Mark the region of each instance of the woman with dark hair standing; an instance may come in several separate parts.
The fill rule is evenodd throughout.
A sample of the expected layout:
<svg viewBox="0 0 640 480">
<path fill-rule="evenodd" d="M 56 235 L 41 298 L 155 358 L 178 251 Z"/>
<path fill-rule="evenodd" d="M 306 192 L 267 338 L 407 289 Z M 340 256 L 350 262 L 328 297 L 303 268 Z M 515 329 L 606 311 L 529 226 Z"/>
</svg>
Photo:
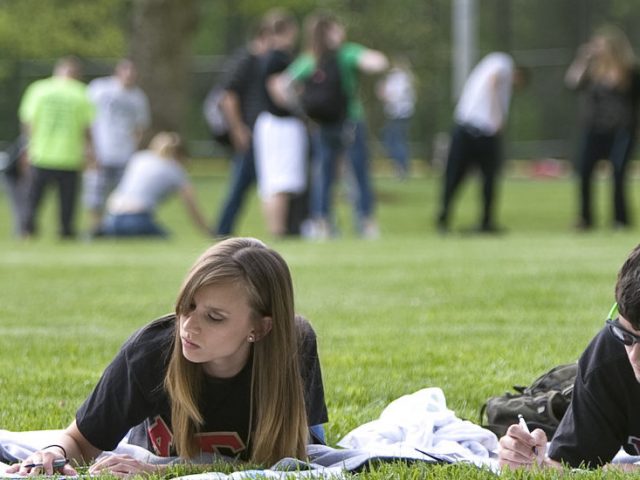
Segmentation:
<svg viewBox="0 0 640 480">
<path fill-rule="evenodd" d="M 138 331 L 126 342 L 76 414 L 76 418 L 53 444 L 36 452 L 9 470 L 23 474 L 76 474 L 72 465 L 57 466 L 65 460 L 78 464 L 90 463 L 103 451 L 114 450 L 128 432 L 130 443 L 142 446 L 159 456 L 179 456 L 188 460 L 202 453 L 217 453 L 268 466 L 285 457 L 305 458 L 311 428 L 328 421 L 313 328 L 303 319 L 295 315 L 292 281 L 288 267 L 281 256 L 256 239 L 231 237 L 207 249 L 190 269 L 178 296 L 175 312 L 152 322 Z M 121 476 L 157 471 L 162 468 L 124 455 L 108 455 L 100 458 L 88 469 L 91 474 L 109 473 Z"/>
<path fill-rule="evenodd" d="M 565 83 L 570 88 L 585 91 L 586 107 L 578 156 L 577 167 L 580 178 L 580 214 L 576 227 L 581 230 L 593 228 L 592 200 L 592 181 L 593 171 L 599 159 L 608 158 L 612 164 L 614 216 L 613 221 L 613 228 L 626 228 L 631 223 L 625 196 L 625 182 L 626 172 L 635 142 L 635 134 L 640 96 L 640 74 L 630 42 L 622 31 L 612 26 L 606 26 L 597 30 L 589 42 L 581 46 L 576 57 L 566 72 Z"/>
<path fill-rule="evenodd" d="M 346 40 L 345 26 L 333 15 L 326 13 L 315 13 L 306 18 L 304 27 L 305 41 L 305 51 L 285 71 L 274 85 L 277 97 L 285 104 L 295 103 L 296 93 L 310 79 L 331 70 L 332 60 L 337 66 L 342 92 L 345 98 L 344 114 L 339 118 L 329 121 L 314 122 L 311 127 L 311 139 L 313 152 L 311 190 L 311 238 L 328 239 L 333 233 L 333 222 L 332 193 L 340 156 L 345 154 L 356 189 L 353 195 L 355 224 L 357 233 L 364 238 L 374 238 L 380 235 L 375 217 L 375 201 L 371 182 L 366 130 L 363 107 L 357 95 L 359 73 L 372 74 L 384 72 L 388 66 L 388 58 L 381 52 Z M 339 102 L 326 102 L 334 104 Z"/>
</svg>

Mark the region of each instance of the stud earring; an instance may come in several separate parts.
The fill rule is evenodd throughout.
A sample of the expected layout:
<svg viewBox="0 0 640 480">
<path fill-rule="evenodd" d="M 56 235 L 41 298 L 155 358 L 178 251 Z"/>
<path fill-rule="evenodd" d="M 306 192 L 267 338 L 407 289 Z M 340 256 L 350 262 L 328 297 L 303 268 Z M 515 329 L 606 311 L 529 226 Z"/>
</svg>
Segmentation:
<svg viewBox="0 0 640 480">
<path fill-rule="evenodd" d="M 253 343 L 255 340 L 255 338 L 253 334 L 250 334 L 248 337 L 248 342 Z"/>
</svg>

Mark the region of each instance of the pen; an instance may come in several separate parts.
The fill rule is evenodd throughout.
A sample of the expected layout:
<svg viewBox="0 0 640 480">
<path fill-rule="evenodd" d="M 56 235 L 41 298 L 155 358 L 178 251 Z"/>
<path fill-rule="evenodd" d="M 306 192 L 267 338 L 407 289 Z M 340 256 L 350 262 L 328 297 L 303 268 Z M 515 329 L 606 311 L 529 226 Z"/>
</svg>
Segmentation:
<svg viewBox="0 0 640 480">
<path fill-rule="evenodd" d="M 60 468 L 67 464 L 68 463 L 68 459 L 64 458 L 57 458 L 59 459 L 55 459 L 52 463 L 53 468 Z M 34 468 L 43 467 L 43 463 L 32 463 L 28 464 L 22 466 L 25 468 Z"/>
<path fill-rule="evenodd" d="M 525 432 L 529 434 L 531 433 L 526 423 L 522 414 L 518 414 L 519 426 L 524 429 Z"/>
<path fill-rule="evenodd" d="M 529 434 L 531 433 L 524 418 L 522 414 L 518 414 L 518 419 L 519 419 L 518 423 L 521 428 L 527 433 Z M 538 453 L 537 447 L 534 446 L 532 450 L 535 455 L 539 454 Z"/>
</svg>

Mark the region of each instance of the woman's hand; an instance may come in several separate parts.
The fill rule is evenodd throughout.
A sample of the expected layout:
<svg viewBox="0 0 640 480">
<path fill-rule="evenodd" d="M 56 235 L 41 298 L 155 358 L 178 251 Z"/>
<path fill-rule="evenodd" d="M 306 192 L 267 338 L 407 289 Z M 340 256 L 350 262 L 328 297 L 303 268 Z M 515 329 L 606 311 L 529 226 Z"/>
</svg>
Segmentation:
<svg viewBox="0 0 640 480">
<path fill-rule="evenodd" d="M 114 455 L 105 456 L 92 465 L 89 469 L 89 474 L 109 473 L 118 477 L 123 478 L 130 476 L 153 472 L 157 471 L 157 467 L 148 463 L 139 461 L 128 455 Z"/>
<path fill-rule="evenodd" d="M 77 471 L 68 464 L 68 460 L 57 451 L 45 449 L 33 453 L 20 463 L 15 464 L 9 467 L 6 471 L 8 473 L 17 473 L 24 476 L 33 476 L 58 474 L 70 476 L 74 476 L 78 475 Z"/>
</svg>

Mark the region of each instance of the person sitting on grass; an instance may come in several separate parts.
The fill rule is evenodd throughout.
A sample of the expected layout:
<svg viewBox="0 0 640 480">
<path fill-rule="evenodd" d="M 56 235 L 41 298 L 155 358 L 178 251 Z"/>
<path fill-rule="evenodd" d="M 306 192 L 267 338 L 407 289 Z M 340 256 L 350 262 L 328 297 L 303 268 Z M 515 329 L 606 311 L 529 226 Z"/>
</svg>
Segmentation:
<svg viewBox="0 0 640 480">
<path fill-rule="evenodd" d="M 615 291 L 616 304 L 610 313 L 605 325 L 592 341 L 580 358 L 571 403 L 550 443 L 547 456 L 547 437 L 540 428 L 529 433 L 520 425 L 511 425 L 504 436 L 500 439 L 499 462 L 501 466 L 510 468 L 538 466 L 559 468 L 564 464 L 574 467 L 595 468 L 610 463 L 621 449 L 633 456 L 640 455 L 640 355 L 640 244 L 630 254 L 619 271 Z"/>
<path fill-rule="evenodd" d="M 104 372 L 93 391 L 78 410 L 75 419 L 51 445 L 33 453 L 6 471 L 23 475 L 51 474 L 76 475 L 74 466 L 89 464 L 103 451 L 112 451 L 129 432 L 128 442 L 145 448 L 159 456 L 177 456 L 192 460 L 202 453 L 217 453 L 264 465 L 270 465 L 285 457 L 306 458 L 306 445 L 315 440 L 327 418 L 315 333 L 308 322 L 295 314 L 292 281 L 287 264 L 279 254 L 258 240 L 250 238 L 230 238 L 208 248 L 195 263 L 187 275 L 176 302 L 175 313 L 157 319 L 139 330 L 130 337 Z M 123 476 L 159 472 L 162 467 L 143 462 L 126 455 L 115 454 L 101 457 L 90 466 L 89 473 Z"/>
<path fill-rule="evenodd" d="M 197 204 L 195 191 L 183 166 L 188 157 L 185 145 L 181 137 L 175 132 L 160 132 L 153 137 L 147 150 L 140 151 L 134 154 L 127 165 L 122 178 L 115 190 L 108 198 L 106 215 L 101 227 L 97 233 L 98 236 L 153 236 L 166 237 L 169 233 L 155 221 L 155 211 L 160 203 L 176 191 L 180 194 L 194 223 L 205 235 L 209 235 L 207 224 Z"/>
</svg>

